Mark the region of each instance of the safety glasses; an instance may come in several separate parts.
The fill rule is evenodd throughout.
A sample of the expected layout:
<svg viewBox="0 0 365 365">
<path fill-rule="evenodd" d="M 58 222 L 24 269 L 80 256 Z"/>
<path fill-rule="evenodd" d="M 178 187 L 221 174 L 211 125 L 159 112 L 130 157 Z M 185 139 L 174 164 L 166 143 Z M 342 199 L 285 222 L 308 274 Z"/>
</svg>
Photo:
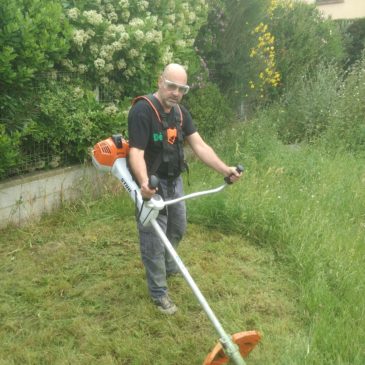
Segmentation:
<svg viewBox="0 0 365 365">
<path fill-rule="evenodd" d="M 190 88 L 188 85 L 184 85 L 173 82 L 165 78 L 163 78 L 166 89 L 170 91 L 174 91 L 178 90 L 180 94 L 186 95 L 188 92 Z"/>
</svg>

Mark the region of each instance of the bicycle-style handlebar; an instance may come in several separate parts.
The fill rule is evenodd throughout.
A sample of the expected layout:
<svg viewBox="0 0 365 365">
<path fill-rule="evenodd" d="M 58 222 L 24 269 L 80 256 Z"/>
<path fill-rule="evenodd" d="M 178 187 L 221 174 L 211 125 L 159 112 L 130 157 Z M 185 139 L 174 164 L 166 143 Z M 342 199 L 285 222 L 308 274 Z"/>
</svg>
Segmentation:
<svg viewBox="0 0 365 365">
<path fill-rule="evenodd" d="M 165 201 L 159 196 L 152 197 L 149 201 L 149 207 L 153 209 L 154 208 L 160 210 L 164 207 L 170 205 L 174 204 L 178 202 L 183 201 L 188 199 L 219 192 L 225 188 L 228 185 L 232 184 L 231 180 L 229 175 L 224 178 L 225 183 L 222 185 L 216 188 L 198 192 L 192 193 L 178 198 Z M 158 177 L 152 174 L 149 181 L 149 186 L 151 189 L 157 187 L 159 183 Z M 244 171 L 244 167 L 241 165 L 237 165 L 236 170 L 238 173 L 242 173 Z"/>
</svg>

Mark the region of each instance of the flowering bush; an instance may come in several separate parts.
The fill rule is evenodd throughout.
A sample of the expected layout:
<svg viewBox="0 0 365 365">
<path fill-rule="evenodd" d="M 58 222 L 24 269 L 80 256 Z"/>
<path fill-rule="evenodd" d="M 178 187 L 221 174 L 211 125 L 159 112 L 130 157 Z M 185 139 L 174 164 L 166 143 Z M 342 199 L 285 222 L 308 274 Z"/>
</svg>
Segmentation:
<svg viewBox="0 0 365 365">
<path fill-rule="evenodd" d="M 281 89 L 283 90 L 307 73 L 316 73 L 317 65 L 323 62 L 329 63 L 343 60 L 344 51 L 341 36 L 338 25 L 330 19 L 325 18 L 316 7 L 299 1 L 287 0 L 272 0 L 267 20 L 270 31 L 275 37 L 275 55 L 277 70 L 280 74 L 281 78 Z"/>
<path fill-rule="evenodd" d="M 257 44 L 250 50 L 250 57 L 257 62 L 255 62 L 259 70 L 258 75 L 252 75 L 254 80 L 250 79 L 249 84 L 251 91 L 262 99 L 266 96 L 268 88 L 276 88 L 279 84 L 281 78 L 276 66 L 274 41 L 275 37 L 268 30 L 268 25 L 261 22 L 251 33 L 257 38 Z"/>
<path fill-rule="evenodd" d="M 210 2 L 210 7 L 208 17 L 208 21 L 201 29 L 197 38 L 196 46 L 199 53 L 204 59 L 207 64 L 210 74 L 211 80 L 219 85 L 220 89 L 228 98 L 230 105 L 242 109 L 242 104 L 243 95 L 251 93 L 249 86 L 249 80 L 253 80 L 253 75 L 258 75 L 258 68 L 256 64 L 257 60 L 249 57 L 250 51 L 256 45 L 252 31 L 262 19 L 262 14 L 269 0 L 247 0 L 243 1 L 231 0 L 215 0 Z"/>
<path fill-rule="evenodd" d="M 248 0 L 244 1 L 229 0 L 221 1 L 215 0 L 208 18 L 208 24 L 203 27 L 199 34 L 198 41 L 199 50 L 205 59 L 216 81 L 232 103 L 239 108 L 245 116 L 253 109 L 260 105 L 276 100 L 278 96 L 282 95 L 288 86 L 307 73 L 313 75 L 316 71 L 316 66 L 323 61 L 327 63 L 341 60 L 343 56 L 343 47 L 340 33 L 337 24 L 321 15 L 314 5 L 310 5 L 301 1 L 287 0 L 266 0 L 258 1 Z"/>
<path fill-rule="evenodd" d="M 205 18 L 207 10 L 206 0 L 195 1 L 191 0 L 158 0 L 151 2 L 143 0 L 97 0 L 92 2 L 83 0 L 76 3 L 71 1 L 65 3 L 65 10 L 68 18 L 73 27 L 73 40 L 71 50 L 67 58 L 63 59 L 63 66 L 69 71 L 84 73 L 96 83 L 106 86 L 112 92 L 115 99 L 129 97 L 149 91 L 156 82 L 157 75 L 165 65 L 173 61 L 181 63 L 188 67 L 194 57 L 194 51 L 192 47 L 197 31 Z"/>
</svg>

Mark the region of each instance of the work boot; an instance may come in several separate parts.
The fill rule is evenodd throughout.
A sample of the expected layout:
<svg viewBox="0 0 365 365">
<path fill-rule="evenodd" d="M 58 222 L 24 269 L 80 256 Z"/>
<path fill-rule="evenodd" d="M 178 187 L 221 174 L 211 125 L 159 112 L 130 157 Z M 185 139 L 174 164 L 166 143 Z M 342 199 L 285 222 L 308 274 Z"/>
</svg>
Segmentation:
<svg viewBox="0 0 365 365">
<path fill-rule="evenodd" d="M 153 298 L 153 301 L 154 303 L 161 312 L 165 314 L 172 315 L 177 311 L 177 307 L 176 306 L 172 301 L 168 295 L 169 294 L 167 294 L 163 296 L 158 298 Z"/>
</svg>

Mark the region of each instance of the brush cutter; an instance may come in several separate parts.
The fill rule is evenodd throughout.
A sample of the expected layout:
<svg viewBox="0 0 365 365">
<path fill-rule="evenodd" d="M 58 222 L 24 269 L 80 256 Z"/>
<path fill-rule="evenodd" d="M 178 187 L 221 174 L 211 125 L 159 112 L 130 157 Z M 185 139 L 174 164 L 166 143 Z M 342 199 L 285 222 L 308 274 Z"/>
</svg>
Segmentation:
<svg viewBox="0 0 365 365">
<path fill-rule="evenodd" d="M 160 210 L 169 205 L 188 199 L 218 192 L 224 189 L 230 182 L 229 178 L 225 178 L 225 183 L 214 189 L 192 193 L 176 199 L 164 201 L 160 195 L 156 194 L 148 201 L 143 200 L 139 187 L 133 179 L 127 165 L 127 157 L 129 150 L 129 146 L 127 141 L 123 139 L 122 135 L 118 134 L 96 144 L 92 152 L 92 159 L 93 163 L 98 170 L 109 172 L 120 180 L 122 184 L 136 205 L 138 213 L 138 220 L 145 226 L 152 225 L 154 229 L 177 265 L 181 273 L 189 285 L 220 337 L 219 341 L 205 359 L 203 365 L 218 365 L 227 364 L 231 359 L 235 365 L 244 365 L 245 362 L 243 358 L 247 356 L 260 340 L 260 334 L 256 331 L 248 331 L 237 333 L 231 336 L 226 333 L 201 292 L 170 242 L 156 220 Z M 151 188 L 157 187 L 158 183 L 158 179 L 153 176 L 149 179 Z M 237 169 L 239 172 L 243 171 L 242 167 L 238 166 Z"/>
</svg>

